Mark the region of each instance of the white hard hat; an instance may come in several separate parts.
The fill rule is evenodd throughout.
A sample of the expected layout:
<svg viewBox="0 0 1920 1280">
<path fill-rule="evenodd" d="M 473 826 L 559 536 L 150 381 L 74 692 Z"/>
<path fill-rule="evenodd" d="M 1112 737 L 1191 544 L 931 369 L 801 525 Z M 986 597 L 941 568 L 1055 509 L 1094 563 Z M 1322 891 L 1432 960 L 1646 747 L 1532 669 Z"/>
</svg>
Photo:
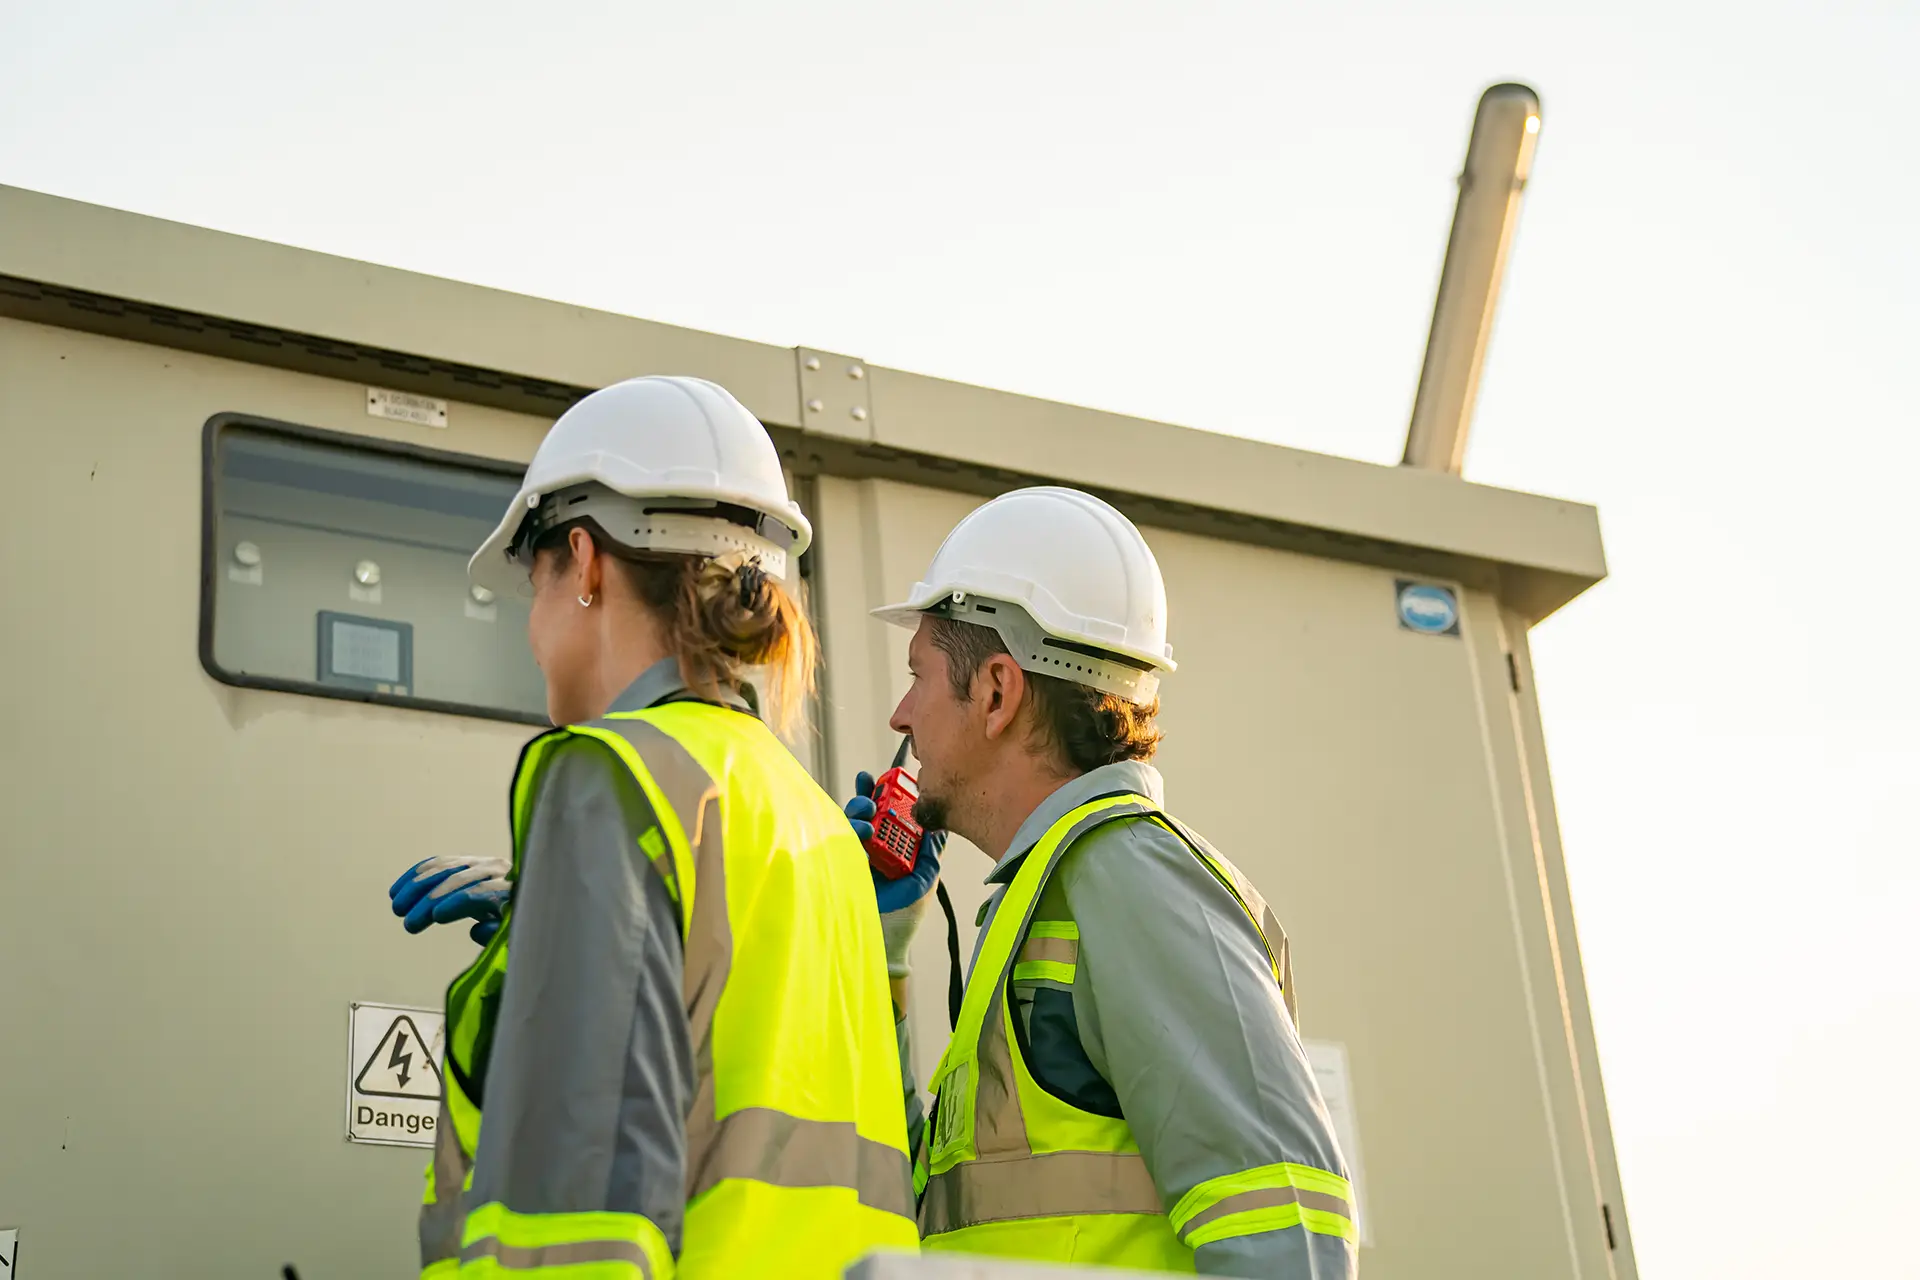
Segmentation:
<svg viewBox="0 0 1920 1280">
<path fill-rule="evenodd" d="M 811 541 L 811 526 L 789 495 L 777 450 L 762 424 L 724 388 L 706 380 L 679 376 L 646 376 L 620 382 L 584 397 L 559 418 L 540 445 L 504 518 L 469 562 L 470 578 L 495 590 L 510 590 L 525 577 L 526 565 L 514 558 L 538 532 L 590 515 L 608 536 L 629 547 L 707 556 L 739 553 L 757 557 L 768 576 L 785 579 L 789 564 Z"/>
<path fill-rule="evenodd" d="M 1022 669 L 1079 683 L 1144 704 L 1156 697 L 1159 673 L 1176 670 L 1166 635 L 1167 598 L 1158 564 L 1138 529 L 1119 511 L 1091 495 L 1069 488 L 1048 486 L 1011 491 L 974 510 L 951 531 L 904 602 L 872 611 L 882 620 L 912 629 L 926 612 L 994 628 Z"/>
</svg>

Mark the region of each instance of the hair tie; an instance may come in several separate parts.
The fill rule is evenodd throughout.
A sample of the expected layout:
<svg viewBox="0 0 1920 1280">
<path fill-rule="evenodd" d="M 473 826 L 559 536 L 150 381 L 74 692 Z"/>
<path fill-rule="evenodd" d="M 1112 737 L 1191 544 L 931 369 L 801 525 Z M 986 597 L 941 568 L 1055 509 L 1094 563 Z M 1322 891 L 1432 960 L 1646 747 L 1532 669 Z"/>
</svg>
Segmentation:
<svg viewBox="0 0 1920 1280">
<path fill-rule="evenodd" d="M 767 576 L 758 557 L 746 561 L 737 571 L 739 607 L 745 610 L 753 610 L 758 603 L 767 582 Z"/>
</svg>

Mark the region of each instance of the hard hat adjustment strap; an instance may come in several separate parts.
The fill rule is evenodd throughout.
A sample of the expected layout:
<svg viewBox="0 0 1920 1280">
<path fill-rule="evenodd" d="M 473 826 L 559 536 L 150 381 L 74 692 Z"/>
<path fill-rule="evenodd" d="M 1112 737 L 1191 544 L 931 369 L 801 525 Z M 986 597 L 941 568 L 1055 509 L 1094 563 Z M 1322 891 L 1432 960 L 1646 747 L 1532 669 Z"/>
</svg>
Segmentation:
<svg viewBox="0 0 1920 1280">
<path fill-rule="evenodd" d="M 1157 696 L 1159 674 L 1138 660 L 1077 641 L 1064 640 L 1046 633 L 1022 606 L 1006 601 L 987 601 L 957 590 L 925 611 L 929 615 L 992 628 L 1023 670 L 1081 684 L 1144 706 Z"/>
<path fill-rule="evenodd" d="M 509 543 L 508 559 L 528 565 L 533 548 L 546 533 L 580 519 L 591 519 L 607 537 L 631 549 L 714 556 L 740 551 L 760 557 L 765 575 L 785 579 L 787 551 L 795 541 L 795 532 L 777 517 L 749 508 L 710 500 L 667 496 L 630 497 L 595 482 L 582 482 L 536 498 Z"/>
</svg>

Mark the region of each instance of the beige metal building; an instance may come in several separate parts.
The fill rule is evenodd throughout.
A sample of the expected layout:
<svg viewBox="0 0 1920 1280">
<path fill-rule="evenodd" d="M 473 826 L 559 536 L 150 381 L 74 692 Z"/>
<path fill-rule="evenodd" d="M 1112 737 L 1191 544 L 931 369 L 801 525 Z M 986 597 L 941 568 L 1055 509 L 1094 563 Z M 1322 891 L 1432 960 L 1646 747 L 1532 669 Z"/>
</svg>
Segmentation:
<svg viewBox="0 0 1920 1280">
<path fill-rule="evenodd" d="M 1527 629 L 1605 574 L 1595 511 L 1582 505 L 1282 448 L 514 295 L 0 187 L 0 429 L 10 493 L 1 514 L 5 854 L 0 860 L 0 1228 L 17 1228 L 26 1280 L 108 1276 L 270 1277 L 291 1260 L 307 1278 L 408 1275 L 424 1151 L 347 1140 L 357 1098 L 397 1071 L 404 1041 L 349 1045 L 349 1008 L 358 1001 L 431 1009 L 472 948 L 460 929 L 404 936 L 383 891 L 410 862 L 439 852 L 505 852 L 506 781 L 541 701 L 522 633 L 525 601 L 477 599 L 463 565 L 550 420 L 585 390 L 643 372 L 691 373 L 724 383 L 770 426 L 819 533 L 805 571 L 827 651 L 818 730 L 795 745 L 831 791 L 892 753 L 885 718 L 904 684 L 904 637 L 865 613 L 903 594 L 954 520 L 988 494 L 1042 480 L 1104 495 L 1140 522 L 1165 567 L 1179 672 L 1163 686 L 1169 802 L 1252 876 L 1293 937 L 1302 1021 L 1359 1172 L 1368 1277 L 1632 1277 L 1635 1273 L 1580 966 L 1529 662 Z M 945 1036 L 938 926 L 919 940 L 921 1078 Z M 961 849 L 947 861 L 967 945 L 985 859 Z"/>
</svg>

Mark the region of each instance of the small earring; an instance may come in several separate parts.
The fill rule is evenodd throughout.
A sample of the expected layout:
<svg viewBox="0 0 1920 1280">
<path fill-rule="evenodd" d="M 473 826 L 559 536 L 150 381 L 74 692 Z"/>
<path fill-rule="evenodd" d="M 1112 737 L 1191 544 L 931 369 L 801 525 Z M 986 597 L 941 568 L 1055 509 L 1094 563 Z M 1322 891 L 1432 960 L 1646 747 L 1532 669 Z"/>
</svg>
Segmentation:
<svg viewBox="0 0 1920 1280">
<path fill-rule="evenodd" d="M 591 606 L 593 597 L 589 595 L 587 596 L 581 596 L 577 597 L 578 602 L 583 608 Z"/>
</svg>

